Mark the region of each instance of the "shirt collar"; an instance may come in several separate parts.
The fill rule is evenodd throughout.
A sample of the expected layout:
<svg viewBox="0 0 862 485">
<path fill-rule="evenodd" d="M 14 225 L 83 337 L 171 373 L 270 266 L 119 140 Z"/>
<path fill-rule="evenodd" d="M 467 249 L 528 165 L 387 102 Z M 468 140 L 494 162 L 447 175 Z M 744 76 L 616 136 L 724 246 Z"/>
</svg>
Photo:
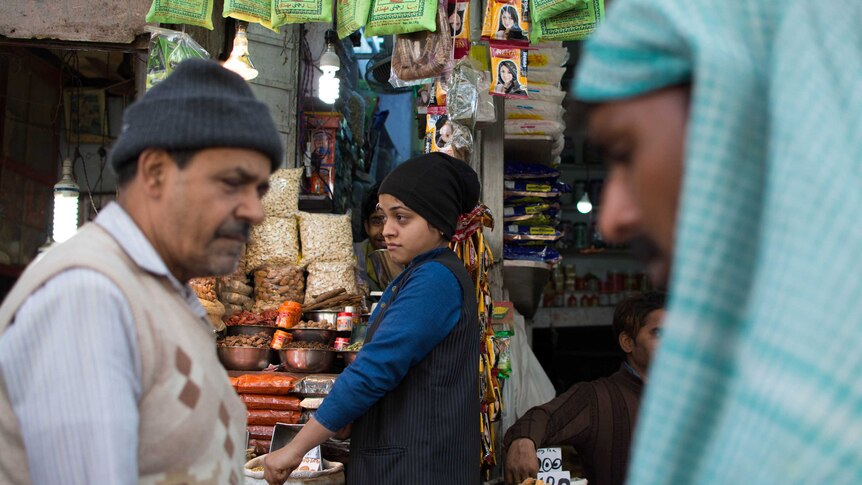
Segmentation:
<svg viewBox="0 0 862 485">
<path fill-rule="evenodd" d="M 415 257 L 411 262 L 408 267 L 433 258 L 445 251 L 451 250 L 447 247 L 439 247 L 441 248 L 436 248 L 421 254 Z"/>
<path fill-rule="evenodd" d="M 112 202 L 99 213 L 94 222 L 110 234 L 133 261 L 142 269 L 155 275 L 167 278 L 173 286 L 187 302 L 195 313 L 205 317 L 206 313 L 193 290 L 186 284 L 179 281 L 170 271 L 151 243 L 128 213 L 117 203 Z"/>
</svg>

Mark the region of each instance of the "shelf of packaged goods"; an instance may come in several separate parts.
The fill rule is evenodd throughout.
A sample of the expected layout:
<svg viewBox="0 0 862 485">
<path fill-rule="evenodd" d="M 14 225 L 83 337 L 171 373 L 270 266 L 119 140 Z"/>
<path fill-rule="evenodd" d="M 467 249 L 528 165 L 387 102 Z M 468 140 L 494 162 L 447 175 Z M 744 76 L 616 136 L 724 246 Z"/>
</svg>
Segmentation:
<svg viewBox="0 0 862 485">
<path fill-rule="evenodd" d="M 560 253 L 567 256 L 593 258 L 635 259 L 636 258 L 633 252 L 629 249 L 588 249 L 567 248 L 563 249 L 558 249 Z"/>
<path fill-rule="evenodd" d="M 614 311 L 614 307 L 558 308 L 539 308 L 534 316 L 532 320 L 532 328 L 563 328 L 580 327 L 611 326 Z"/>
</svg>

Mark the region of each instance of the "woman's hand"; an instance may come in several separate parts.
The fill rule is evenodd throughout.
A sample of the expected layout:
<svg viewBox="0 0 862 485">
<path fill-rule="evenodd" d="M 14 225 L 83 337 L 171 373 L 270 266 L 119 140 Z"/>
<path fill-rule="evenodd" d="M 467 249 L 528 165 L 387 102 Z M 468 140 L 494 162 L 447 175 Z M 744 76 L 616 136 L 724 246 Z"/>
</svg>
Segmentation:
<svg viewBox="0 0 862 485">
<path fill-rule="evenodd" d="M 273 485 L 282 485 L 293 471 L 300 465 L 304 454 L 298 454 L 289 443 L 288 445 L 265 456 L 264 461 L 264 475 L 268 484 Z"/>
</svg>

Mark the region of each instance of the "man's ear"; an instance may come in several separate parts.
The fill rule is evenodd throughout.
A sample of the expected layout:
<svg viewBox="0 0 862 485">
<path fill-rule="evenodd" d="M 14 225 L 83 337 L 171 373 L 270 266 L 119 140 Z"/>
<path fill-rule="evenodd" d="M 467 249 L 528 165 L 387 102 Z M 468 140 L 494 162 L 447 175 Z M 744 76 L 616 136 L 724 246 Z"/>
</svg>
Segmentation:
<svg viewBox="0 0 862 485">
<path fill-rule="evenodd" d="M 174 163 L 166 151 L 159 149 L 148 149 L 141 152 L 138 158 L 137 173 L 137 177 L 140 181 L 143 189 L 146 194 L 151 196 L 158 197 L 161 193 L 165 185 L 167 173 L 170 164 Z"/>
<path fill-rule="evenodd" d="M 625 330 L 619 334 L 618 339 L 619 344 L 623 351 L 627 354 L 632 353 L 634 346 L 634 341 L 632 337 L 628 335 L 628 334 Z"/>
</svg>

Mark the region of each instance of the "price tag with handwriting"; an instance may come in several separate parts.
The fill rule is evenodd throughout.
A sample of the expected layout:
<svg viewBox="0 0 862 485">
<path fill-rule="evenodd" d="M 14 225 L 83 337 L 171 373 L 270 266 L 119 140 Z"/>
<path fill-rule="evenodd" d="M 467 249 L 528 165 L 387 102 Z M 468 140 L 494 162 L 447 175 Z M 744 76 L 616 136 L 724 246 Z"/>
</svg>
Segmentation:
<svg viewBox="0 0 862 485">
<path fill-rule="evenodd" d="M 547 485 L 572 485 L 571 477 L 569 471 L 558 471 L 543 472 L 539 472 L 537 478 L 543 482 Z"/>
<path fill-rule="evenodd" d="M 554 471 L 562 469 L 562 463 L 561 448 L 539 448 L 537 451 L 537 457 L 539 461 L 539 473 Z"/>
</svg>

